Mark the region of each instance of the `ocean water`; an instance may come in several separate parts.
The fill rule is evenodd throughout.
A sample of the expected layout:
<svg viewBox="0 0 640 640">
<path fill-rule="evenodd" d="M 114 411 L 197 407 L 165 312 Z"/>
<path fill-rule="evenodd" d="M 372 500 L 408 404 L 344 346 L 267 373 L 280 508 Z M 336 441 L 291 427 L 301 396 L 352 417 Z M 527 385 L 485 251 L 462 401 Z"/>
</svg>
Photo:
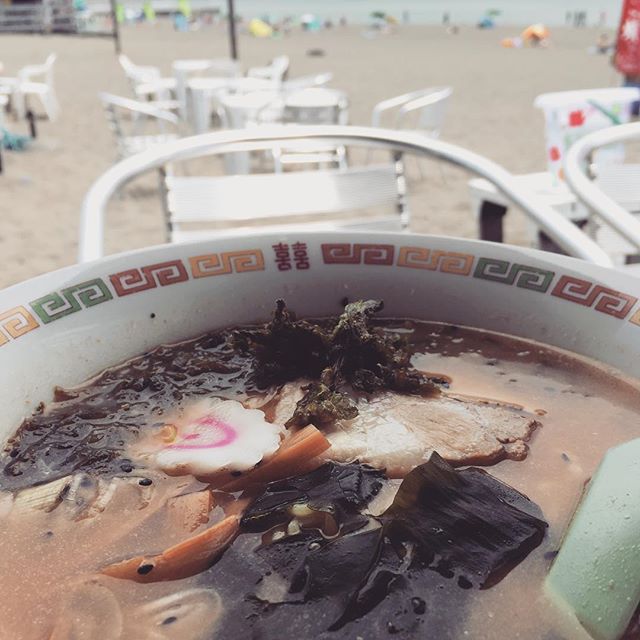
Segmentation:
<svg viewBox="0 0 640 640">
<path fill-rule="evenodd" d="M 394 16 L 399 20 L 407 19 L 412 24 L 436 24 L 442 22 L 443 14 L 448 13 L 452 22 L 458 24 L 476 24 L 489 9 L 501 11 L 496 20 L 497 25 L 520 25 L 543 22 L 549 26 L 566 25 L 568 12 L 587 11 L 587 25 L 615 27 L 618 22 L 623 0 L 408 0 L 235 0 L 236 13 L 246 18 L 267 16 L 272 20 L 278 20 L 286 16 L 299 16 L 305 13 L 311 13 L 323 20 L 329 19 L 336 21 L 344 16 L 350 23 L 367 24 L 373 11 L 383 11 Z M 212 0 L 211 4 L 226 12 L 226 0 Z"/>
</svg>

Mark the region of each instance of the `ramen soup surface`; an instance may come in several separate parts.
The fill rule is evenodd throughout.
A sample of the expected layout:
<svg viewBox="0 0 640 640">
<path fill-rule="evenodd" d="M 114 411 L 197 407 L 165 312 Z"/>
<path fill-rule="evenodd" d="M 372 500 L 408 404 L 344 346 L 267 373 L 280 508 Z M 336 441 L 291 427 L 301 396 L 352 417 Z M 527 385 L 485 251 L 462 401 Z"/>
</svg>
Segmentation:
<svg viewBox="0 0 640 640">
<path fill-rule="evenodd" d="M 408 339 L 412 366 L 437 380 L 433 394 L 378 390 L 372 393 L 348 391 L 360 415 L 317 426 L 285 425 L 309 380 L 265 387 L 256 377 L 255 356 L 235 348 L 227 330 L 157 349 L 104 372 L 76 389 L 56 389 L 53 401 L 26 419 L 6 446 L 2 460 L 0 507 L 0 639 L 128 638 L 233 639 L 244 638 L 514 638 L 555 640 L 589 638 L 579 625 L 547 599 L 542 585 L 584 486 L 608 448 L 636 437 L 640 398 L 636 384 L 597 365 L 540 344 L 461 327 L 401 319 L 375 322 L 377 333 Z M 478 528 L 491 525 L 498 518 L 521 553 L 515 562 L 483 555 L 476 566 L 464 555 Z M 459 519 L 470 514 L 450 513 L 458 491 L 469 491 L 462 503 L 488 501 L 468 524 Z M 349 459 L 351 428 L 358 438 L 367 429 L 374 433 L 360 453 L 369 459 Z M 444 531 L 457 556 L 438 551 L 438 533 Z M 471 437 L 469 448 L 444 441 L 451 433 Z M 507 514 L 491 506 L 494 494 L 509 504 Z M 469 458 L 485 463 L 484 472 L 464 469 Z M 384 457 L 390 456 L 398 473 L 383 475 Z M 438 494 L 441 504 L 417 497 Z M 496 528 L 495 548 L 500 555 L 501 534 Z M 409 499 L 401 502 L 396 495 L 399 485 Z M 433 441 L 444 461 L 430 454 Z M 340 447 L 338 462 L 327 444 Z M 404 454 L 412 460 L 407 470 L 401 465 Z"/>
</svg>

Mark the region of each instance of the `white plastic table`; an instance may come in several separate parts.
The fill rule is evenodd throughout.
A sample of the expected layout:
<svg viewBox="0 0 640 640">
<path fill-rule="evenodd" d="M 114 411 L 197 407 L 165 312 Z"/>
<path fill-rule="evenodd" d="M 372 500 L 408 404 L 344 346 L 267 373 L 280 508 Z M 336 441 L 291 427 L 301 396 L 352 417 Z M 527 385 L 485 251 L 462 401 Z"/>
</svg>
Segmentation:
<svg viewBox="0 0 640 640">
<path fill-rule="evenodd" d="M 242 73 L 238 62 L 231 59 L 185 59 L 174 61 L 172 65 L 173 74 L 176 80 L 176 95 L 179 102 L 179 110 L 180 116 L 184 121 L 188 120 L 189 112 L 187 82 L 190 76 L 194 74 L 206 74 L 210 77 L 227 78 L 237 77 Z"/>
<path fill-rule="evenodd" d="M 281 92 L 264 90 L 247 93 L 239 93 L 220 96 L 219 101 L 225 112 L 229 128 L 238 129 L 254 126 L 267 122 L 272 123 L 281 122 L 284 103 Z M 250 152 L 236 152 L 225 156 L 225 167 L 228 174 L 250 174 Z"/>
<path fill-rule="evenodd" d="M 211 114 L 212 102 L 216 100 L 219 102 L 219 95 L 223 93 L 230 93 L 241 94 L 256 91 L 274 91 L 277 87 L 277 83 L 269 80 L 245 77 L 239 78 L 198 77 L 187 80 L 187 87 L 191 109 L 190 120 L 194 134 L 206 133 L 209 129 L 209 119 Z"/>
</svg>

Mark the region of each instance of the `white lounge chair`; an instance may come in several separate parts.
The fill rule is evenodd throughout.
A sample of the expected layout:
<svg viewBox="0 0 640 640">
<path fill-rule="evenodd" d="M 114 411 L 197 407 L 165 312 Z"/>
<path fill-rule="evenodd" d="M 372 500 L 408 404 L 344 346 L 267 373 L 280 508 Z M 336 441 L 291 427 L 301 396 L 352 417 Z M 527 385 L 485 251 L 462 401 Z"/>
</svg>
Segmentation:
<svg viewBox="0 0 640 640">
<path fill-rule="evenodd" d="M 111 129 L 115 137 L 118 157 L 122 159 L 145 150 L 157 144 L 173 141 L 179 139 L 179 118 L 173 113 L 162 109 L 151 102 L 143 102 L 106 93 L 100 93 L 99 97 L 102 103 Z"/>
<path fill-rule="evenodd" d="M 444 160 L 489 179 L 519 206 L 568 253 L 598 264 L 611 265 L 609 257 L 589 238 L 574 225 L 557 215 L 551 208 L 516 186 L 510 173 L 489 160 L 462 148 L 417 134 L 369 128 L 332 126 L 294 127 L 256 127 L 251 130 L 220 132 L 186 138 L 149 149 L 146 153 L 127 158 L 109 170 L 94 183 L 84 201 L 81 215 L 79 253 L 80 261 L 92 260 L 103 255 L 104 223 L 107 202 L 128 181 L 141 174 L 163 168 L 168 164 L 224 153 L 237 149 L 247 151 L 289 146 L 309 140 L 332 146 L 360 146 L 384 149 L 392 158 L 396 208 L 395 214 L 386 220 L 405 228 L 408 222 L 404 200 L 405 183 L 402 173 L 402 155 L 407 154 Z M 370 190 L 383 180 L 376 167 L 350 167 L 345 177 L 341 171 L 320 172 L 320 182 L 312 189 L 297 183 L 295 190 L 279 190 L 272 185 L 285 185 L 284 179 L 299 180 L 306 174 L 274 174 L 270 176 L 235 176 L 223 178 L 211 178 L 199 185 L 174 179 L 168 180 L 167 220 L 171 227 L 169 233 L 181 232 L 185 232 L 186 219 L 192 215 L 212 221 L 227 219 L 226 206 L 233 206 L 232 188 L 242 193 L 244 212 L 234 223 L 244 222 L 251 216 L 269 207 L 269 215 L 260 214 L 258 218 L 265 221 L 279 214 L 282 198 L 296 200 L 306 211 L 294 210 L 293 204 L 283 211 L 294 214 L 297 228 L 309 212 L 317 208 L 316 201 L 326 203 L 328 199 L 335 199 L 335 210 L 350 198 L 353 204 L 358 197 L 371 198 Z M 252 191 L 250 179 L 263 178 L 275 200 L 264 198 L 265 191 Z M 319 223 L 332 228 L 347 227 L 353 222 L 340 214 L 332 220 Z M 341 183 L 347 185 L 352 177 L 358 186 L 352 194 L 349 187 L 336 187 Z M 355 221 L 358 225 L 384 222 L 384 218 Z M 225 189 L 227 194 L 223 201 L 221 194 Z M 209 183 L 210 179 L 224 182 Z M 386 175 L 393 173 L 386 168 Z"/>
<path fill-rule="evenodd" d="M 613 144 L 640 142 L 640 123 L 631 123 L 608 128 L 588 134 L 572 145 L 565 158 L 564 169 L 567 183 L 577 198 L 587 209 L 589 213 L 585 229 L 610 256 L 615 265 L 640 272 L 640 164 L 632 163 L 598 164 L 593 161 L 598 150 Z"/>
</svg>

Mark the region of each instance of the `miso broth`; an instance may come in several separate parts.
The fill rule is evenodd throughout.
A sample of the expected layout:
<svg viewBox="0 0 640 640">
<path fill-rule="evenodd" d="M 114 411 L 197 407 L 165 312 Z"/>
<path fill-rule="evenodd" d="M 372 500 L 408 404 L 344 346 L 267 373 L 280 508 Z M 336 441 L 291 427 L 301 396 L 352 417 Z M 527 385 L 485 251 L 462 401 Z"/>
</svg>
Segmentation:
<svg viewBox="0 0 640 640">
<path fill-rule="evenodd" d="M 485 471 L 534 502 L 548 527 L 507 572 L 482 588 L 424 567 L 407 574 L 381 557 L 357 599 L 346 602 L 338 587 L 297 596 L 295 557 L 316 550 L 318 530 L 329 543 L 352 534 L 332 510 L 319 514 L 298 501 L 287 509 L 292 521 L 252 528 L 239 518 L 257 504 L 268 482 L 307 475 L 332 458 L 331 447 L 299 464 L 274 465 L 279 450 L 265 454 L 251 469 L 194 477 L 178 462 L 168 470 L 153 463 L 160 458 L 142 454 L 149 441 L 174 437 L 190 407 L 220 397 L 264 413 L 250 420 L 277 420 L 281 443 L 303 427 L 282 426 L 308 378 L 277 387 L 256 378 L 255 358 L 235 348 L 228 329 L 174 345 L 165 345 L 104 372 L 75 389 L 56 389 L 54 399 L 25 420 L 7 444 L 1 461 L 0 492 L 0 637 L 15 640 L 61 640 L 65 638 L 171 638 L 190 639 L 283 638 L 447 638 L 551 640 L 589 638 L 586 632 L 547 598 L 542 585 L 584 487 L 608 448 L 637 437 L 640 395 L 637 383 L 586 359 L 533 342 L 473 329 L 407 319 L 374 321 L 378 331 L 409 340 L 412 367 L 437 379 L 444 397 L 478 406 L 505 407 L 507 422 L 515 421 L 519 435 L 486 458 Z M 360 459 L 358 484 L 366 477 L 372 488 L 357 517 L 345 520 L 362 537 L 375 527 L 375 518 L 391 505 L 403 477 L 386 479 Z M 184 543 L 225 522 L 241 523 L 223 542 L 224 531 L 207 543 L 216 553 L 194 561 Z M 375 392 L 355 394 L 361 411 L 376 411 Z M 470 466 L 454 455 L 448 459 L 459 470 Z M 415 411 L 429 411 L 430 397 L 424 397 Z M 332 425 L 321 425 L 318 430 L 331 440 Z M 126 579 L 129 559 L 133 559 L 134 579 Z M 177 556 L 182 557 L 180 573 L 173 573 Z M 347 558 L 343 579 L 353 576 Z M 252 425 L 246 442 L 257 443 Z M 164 569 L 165 555 L 172 557 L 170 569 Z"/>
</svg>

